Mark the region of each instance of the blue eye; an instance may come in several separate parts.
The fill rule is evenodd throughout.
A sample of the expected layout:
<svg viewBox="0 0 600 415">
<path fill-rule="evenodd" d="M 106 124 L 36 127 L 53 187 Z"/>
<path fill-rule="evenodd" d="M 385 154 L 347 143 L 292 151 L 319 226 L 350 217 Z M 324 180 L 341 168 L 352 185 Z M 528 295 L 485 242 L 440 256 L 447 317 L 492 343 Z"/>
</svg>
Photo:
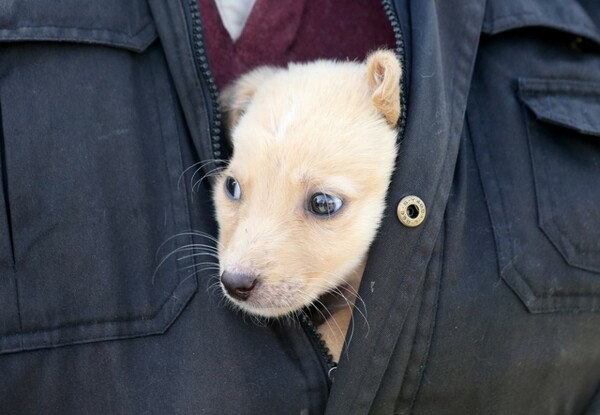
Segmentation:
<svg viewBox="0 0 600 415">
<path fill-rule="evenodd" d="M 227 194 L 232 200 L 239 200 L 241 196 L 241 188 L 237 180 L 230 176 L 225 179 L 224 187 Z"/>
<path fill-rule="evenodd" d="M 309 210 L 316 215 L 321 216 L 328 216 L 333 214 L 339 210 L 342 207 L 343 203 L 341 199 L 335 196 L 322 193 L 319 193 L 312 195 L 309 201 Z"/>
</svg>

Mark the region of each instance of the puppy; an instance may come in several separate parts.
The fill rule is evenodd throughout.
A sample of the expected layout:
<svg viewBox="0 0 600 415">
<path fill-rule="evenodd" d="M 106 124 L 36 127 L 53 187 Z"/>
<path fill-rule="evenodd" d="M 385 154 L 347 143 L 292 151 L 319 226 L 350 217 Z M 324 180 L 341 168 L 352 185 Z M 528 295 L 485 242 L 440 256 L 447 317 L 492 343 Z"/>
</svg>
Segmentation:
<svg viewBox="0 0 600 415">
<path fill-rule="evenodd" d="M 217 179 L 214 195 L 219 232 L 219 250 L 220 280 L 225 296 L 236 306 L 250 314 L 265 317 L 279 317 L 292 314 L 312 305 L 327 305 L 323 300 L 326 296 L 342 298 L 341 304 L 318 311 L 328 318 L 318 328 L 336 361 L 341 353 L 369 247 L 375 236 L 383 214 L 386 194 L 396 158 L 396 126 L 400 113 L 400 88 L 401 66 L 392 51 L 379 50 L 369 55 L 364 63 L 323 60 L 305 64 L 290 64 L 287 68 L 261 67 L 243 76 L 221 95 L 222 107 L 231 131 L 233 157 Z"/>
</svg>

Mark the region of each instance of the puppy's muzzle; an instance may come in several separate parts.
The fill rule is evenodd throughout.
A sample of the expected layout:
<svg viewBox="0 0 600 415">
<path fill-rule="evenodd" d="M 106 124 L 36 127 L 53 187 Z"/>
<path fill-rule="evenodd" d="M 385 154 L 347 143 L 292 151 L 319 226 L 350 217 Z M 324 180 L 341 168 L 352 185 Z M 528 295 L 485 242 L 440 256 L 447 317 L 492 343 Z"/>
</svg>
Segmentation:
<svg viewBox="0 0 600 415">
<path fill-rule="evenodd" d="M 224 271 L 220 278 L 222 285 L 230 296 L 235 299 L 241 301 L 245 301 L 250 297 L 251 293 L 257 284 L 257 279 L 255 275 L 243 273 L 237 273 Z"/>
</svg>

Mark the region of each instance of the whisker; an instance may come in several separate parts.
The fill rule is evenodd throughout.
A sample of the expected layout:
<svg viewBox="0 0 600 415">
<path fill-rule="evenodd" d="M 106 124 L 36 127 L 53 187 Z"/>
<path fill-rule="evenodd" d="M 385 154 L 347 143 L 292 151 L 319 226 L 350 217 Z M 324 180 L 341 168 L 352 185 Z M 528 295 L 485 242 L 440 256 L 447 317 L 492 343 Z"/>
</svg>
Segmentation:
<svg viewBox="0 0 600 415">
<path fill-rule="evenodd" d="M 222 163 L 227 164 L 229 160 L 221 159 L 216 159 L 212 160 L 204 160 L 194 163 L 185 169 L 180 175 L 177 182 L 177 188 L 179 191 L 181 182 L 184 176 L 188 171 L 197 166 L 198 166 L 198 170 L 199 170 L 212 163 Z"/>
<path fill-rule="evenodd" d="M 218 254 L 219 249 L 211 244 L 201 243 L 191 243 L 177 247 L 163 257 L 155 268 L 151 278 L 151 283 L 154 284 L 157 274 L 166 261 L 167 261 L 175 255 L 184 252 L 193 252 L 190 254 L 184 255 L 176 259 L 180 261 L 201 256 L 205 256 L 212 257 L 218 260 L 219 258 Z M 158 255 L 162 248 L 169 242 L 180 237 L 197 237 L 204 238 L 220 247 L 221 245 L 217 238 L 207 233 L 195 230 L 186 231 L 178 233 L 170 237 L 166 240 L 157 248 L 156 255 L 156 259 L 158 259 Z M 208 263 L 203 263 L 201 264 L 194 264 L 192 267 L 196 268 L 200 265 L 208 265 Z M 217 263 L 211 262 L 210 265 L 215 267 L 216 270 Z M 184 270 L 189 268 L 185 267 Z"/>
<path fill-rule="evenodd" d="M 191 188 L 193 192 L 195 192 L 199 191 L 200 186 L 203 180 L 204 180 L 209 177 L 212 177 L 217 175 L 227 167 L 215 167 L 215 168 L 207 172 L 198 180 L 192 184 L 192 180 L 191 182 L 192 186 Z"/>
<path fill-rule="evenodd" d="M 187 255 L 177 258 L 178 262 L 183 260 L 200 256 L 210 256 L 218 260 L 219 258 L 218 254 L 211 252 L 198 252 L 191 254 Z M 184 250 L 194 250 L 191 248 L 187 249 Z"/>
<path fill-rule="evenodd" d="M 221 245 L 217 238 L 207 233 L 199 231 L 193 230 L 181 232 L 167 238 L 157 249 L 157 256 L 163 246 L 174 239 L 185 236 L 196 236 L 205 238 L 215 243 L 220 247 Z"/>
<path fill-rule="evenodd" d="M 209 269 L 218 271 L 221 269 L 218 265 L 211 262 L 201 262 L 203 263 L 193 264 L 179 269 L 182 270 L 193 269 L 197 268 L 201 271 L 207 270 Z M 198 267 L 202 267 L 203 268 L 198 268 Z"/>
<path fill-rule="evenodd" d="M 211 245 L 197 243 L 194 243 L 190 244 L 182 245 L 176 249 L 185 250 L 204 249 L 209 252 L 217 253 L 219 249 Z"/>
<path fill-rule="evenodd" d="M 218 274 L 213 274 L 211 275 L 210 275 L 207 281 L 207 285 L 206 290 L 208 292 L 212 295 L 214 295 L 217 290 L 223 295 L 220 288 L 221 288 L 220 283 L 220 278 Z M 214 282 L 210 282 L 214 280 Z"/>
<path fill-rule="evenodd" d="M 347 346 L 345 338 L 346 337 L 344 331 L 340 326 L 335 318 L 334 318 L 332 313 L 325 307 L 321 301 L 317 300 L 316 299 L 316 303 L 320 304 L 330 317 L 331 318 L 327 318 L 320 309 L 313 304 L 313 308 L 322 316 L 330 331 L 333 332 L 334 328 L 330 322 L 333 321 L 337 330 L 342 338 L 344 338 L 343 343 Z"/>
<path fill-rule="evenodd" d="M 350 308 L 357 311 L 364 321 L 367 328 L 367 335 L 370 330 L 370 326 L 368 319 L 366 304 L 362 298 L 354 288 L 349 284 L 343 284 L 332 288 L 322 282 L 312 281 L 305 285 L 307 287 L 323 289 L 327 293 L 335 294 L 339 296 L 347 303 Z M 349 300 L 341 290 L 345 290 L 346 292 L 350 293 L 351 297 L 354 297 L 354 301 Z M 351 323 L 354 325 L 354 313 L 351 314 Z M 323 271 L 324 274 L 330 274 L 338 277 L 334 273 Z"/>
<path fill-rule="evenodd" d="M 153 276 L 154 277 L 159 268 L 171 257 L 176 254 L 180 252 L 192 249 L 193 248 L 189 245 L 184 245 L 186 246 L 179 247 L 173 250 L 163 258 L 157 266 Z"/>
</svg>

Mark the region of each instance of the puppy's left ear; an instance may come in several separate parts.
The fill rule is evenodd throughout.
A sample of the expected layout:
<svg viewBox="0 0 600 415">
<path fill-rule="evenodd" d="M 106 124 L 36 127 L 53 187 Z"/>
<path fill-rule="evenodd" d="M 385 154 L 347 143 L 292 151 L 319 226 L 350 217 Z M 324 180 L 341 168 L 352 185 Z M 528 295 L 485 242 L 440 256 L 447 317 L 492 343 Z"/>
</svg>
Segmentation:
<svg viewBox="0 0 600 415">
<path fill-rule="evenodd" d="M 219 96 L 220 105 L 225 119 L 226 126 L 232 129 L 237 123 L 252 100 L 256 91 L 263 82 L 277 72 L 277 68 L 267 66 L 263 66 L 257 68 L 246 74 L 224 89 Z"/>
<path fill-rule="evenodd" d="M 387 50 L 379 50 L 370 54 L 366 60 L 367 71 L 369 86 L 373 92 L 372 95 L 372 102 L 375 108 L 384 115 L 389 125 L 395 127 L 397 124 L 400 114 L 400 81 L 402 74 L 402 70 L 399 62 L 394 52 Z"/>
</svg>

